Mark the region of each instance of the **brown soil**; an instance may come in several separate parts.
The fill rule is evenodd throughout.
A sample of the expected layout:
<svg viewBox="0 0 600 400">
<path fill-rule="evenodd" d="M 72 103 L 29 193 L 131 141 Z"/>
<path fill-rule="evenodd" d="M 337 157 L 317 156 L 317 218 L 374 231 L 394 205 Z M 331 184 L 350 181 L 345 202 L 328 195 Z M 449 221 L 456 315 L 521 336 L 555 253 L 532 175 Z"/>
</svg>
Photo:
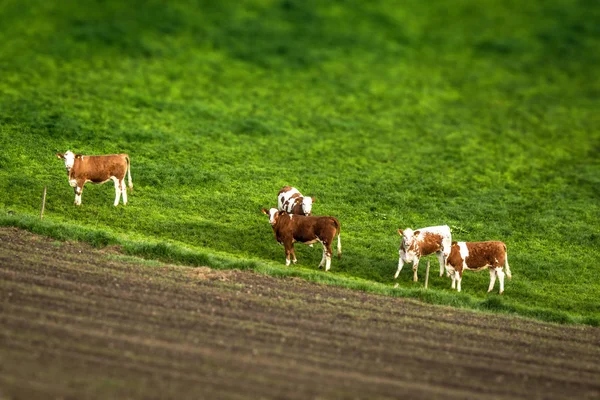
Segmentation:
<svg viewBox="0 0 600 400">
<path fill-rule="evenodd" d="M 359 292 L 292 279 L 278 279 L 250 272 L 212 270 L 150 263 L 120 256 L 117 249 L 94 250 L 85 244 L 55 241 L 12 228 L 0 228 L 0 398 L 195 398 L 225 399 L 234 398 L 324 399 L 337 398 L 408 398 L 412 399 L 489 398 L 600 398 L 600 328 L 554 325 L 496 315 L 489 315 Z"/>
</svg>

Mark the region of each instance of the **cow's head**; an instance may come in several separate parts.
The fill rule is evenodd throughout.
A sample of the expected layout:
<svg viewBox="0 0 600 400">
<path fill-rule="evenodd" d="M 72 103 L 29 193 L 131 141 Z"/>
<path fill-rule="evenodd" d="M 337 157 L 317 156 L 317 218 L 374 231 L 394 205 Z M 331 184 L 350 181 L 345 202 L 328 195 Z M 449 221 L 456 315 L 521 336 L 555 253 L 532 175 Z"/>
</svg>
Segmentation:
<svg viewBox="0 0 600 400">
<path fill-rule="evenodd" d="M 65 154 L 56 153 L 57 157 L 64 160 L 67 171 L 70 171 L 74 164 L 75 160 L 84 157 L 80 154 L 74 154 L 72 151 L 68 150 Z"/>
<path fill-rule="evenodd" d="M 417 238 L 420 232 L 421 231 L 414 231 L 409 228 L 403 229 L 405 230 L 398 229 L 399 234 L 402 238 L 399 251 L 401 255 L 404 253 L 406 260 L 411 260 L 416 253 L 417 245 Z"/>
<path fill-rule="evenodd" d="M 445 265 L 448 272 L 448 270 L 449 266 L 452 271 L 453 271 L 452 262 L 456 263 L 456 257 L 458 256 L 460 260 L 461 252 L 460 246 L 457 241 L 452 241 L 451 243 L 450 250 L 445 258 Z M 450 273 L 452 273 L 451 270 Z"/>
<path fill-rule="evenodd" d="M 269 216 L 269 220 L 271 224 L 271 225 L 275 225 L 277 221 L 279 216 L 279 212 L 277 208 L 271 208 L 268 210 L 265 208 L 264 207 L 261 211 L 265 214 Z"/>
<path fill-rule="evenodd" d="M 312 197 L 303 197 L 302 204 L 302 209 L 303 211 L 306 216 L 310 216 L 312 213 L 312 205 L 316 198 Z"/>
</svg>

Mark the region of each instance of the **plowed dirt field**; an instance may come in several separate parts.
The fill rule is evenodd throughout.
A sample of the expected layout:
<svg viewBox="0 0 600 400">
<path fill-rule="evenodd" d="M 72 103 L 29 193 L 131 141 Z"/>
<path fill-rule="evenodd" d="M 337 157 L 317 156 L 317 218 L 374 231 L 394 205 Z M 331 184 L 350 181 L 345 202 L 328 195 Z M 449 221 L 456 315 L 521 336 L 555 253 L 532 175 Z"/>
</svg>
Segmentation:
<svg viewBox="0 0 600 400">
<path fill-rule="evenodd" d="M 83 398 L 332 399 L 419 398 L 570 399 L 600 398 L 600 328 L 554 325 L 503 316 L 482 314 L 310 283 L 297 279 L 279 279 L 244 271 L 224 271 L 149 263 L 119 256 L 118 249 L 97 250 L 80 243 L 60 242 L 12 228 L 0 228 L 0 398 Z"/>
</svg>

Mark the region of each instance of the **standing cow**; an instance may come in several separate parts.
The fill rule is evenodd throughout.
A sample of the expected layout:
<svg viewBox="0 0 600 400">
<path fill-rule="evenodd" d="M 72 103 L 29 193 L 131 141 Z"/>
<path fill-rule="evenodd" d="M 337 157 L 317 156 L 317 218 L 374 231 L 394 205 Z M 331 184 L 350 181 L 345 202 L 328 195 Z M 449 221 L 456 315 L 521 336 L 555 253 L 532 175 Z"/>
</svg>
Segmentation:
<svg viewBox="0 0 600 400">
<path fill-rule="evenodd" d="M 488 289 L 488 293 L 493 290 L 496 278 L 498 277 L 500 284 L 500 288 L 499 293 L 502 294 L 504 290 L 504 276 L 503 265 L 505 268 L 507 277 L 511 279 L 512 277 L 507 257 L 507 249 L 505 244 L 500 241 L 488 241 L 484 242 L 452 242 L 450 254 L 446 260 L 446 269 L 449 273 L 452 279 L 452 289 L 456 288 L 459 293 L 461 289 L 462 274 L 464 270 L 478 271 L 489 267 L 490 277 L 490 284 Z"/>
<path fill-rule="evenodd" d="M 284 245 L 286 256 L 286 265 L 290 265 L 290 255 L 294 264 L 297 262 L 294 250 L 294 242 L 298 242 L 306 244 L 321 242 L 323 246 L 323 256 L 318 268 L 324 265 L 327 272 L 330 269 L 332 250 L 331 246 L 337 234 L 337 256 L 341 259 L 340 223 L 335 217 L 323 216 L 307 216 L 290 214 L 284 211 L 280 211 L 275 208 L 268 209 L 262 208 L 262 213 L 268 215 L 276 240 L 280 243 Z"/>
<path fill-rule="evenodd" d="M 106 182 L 111 179 L 114 181 L 116 194 L 114 206 L 118 206 L 121 194 L 123 198 L 123 205 L 127 204 L 127 194 L 125 182 L 125 175 L 127 174 L 130 189 L 133 189 L 130 170 L 130 160 L 128 154 L 122 154 L 91 156 L 78 154 L 74 154 L 70 150 L 63 154 L 57 153 L 57 157 L 64 160 L 70 186 L 74 187 L 75 195 L 75 205 L 81 205 L 81 197 L 83 188 L 86 182 L 90 182 L 96 184 L 101 184 Z"/>
<path fill-rule="evenodd" d="M 279 211 L 285 211 L 290 214 L 303 215 L 309 216 L 312 215 L 312 205 L 315 200 L 315 197 L 304 197 L 296 188 L 289 186 L 284 186 L 278 193 L 278 207 Z"/>
<path fill-rule="evenodd" d="M 402 230 L 398 228 L 398 232 L 402 239 L 399 250 L 399 259 L 398 268 L 394 277 L 396 280 L 405 263 L 413 262 L 413 281 L 418 281 L 417 271 L 419 263 L 421 257 L 435 253 L 440 263 L 440 277 L 444 272 L 445 260 L 448 256 L 450 252 L 450 246 L 452 242 L 450 228 L 446 225 L 440 226 L 422 228 L 415 231 L 409 228 Z"/>
</svg>

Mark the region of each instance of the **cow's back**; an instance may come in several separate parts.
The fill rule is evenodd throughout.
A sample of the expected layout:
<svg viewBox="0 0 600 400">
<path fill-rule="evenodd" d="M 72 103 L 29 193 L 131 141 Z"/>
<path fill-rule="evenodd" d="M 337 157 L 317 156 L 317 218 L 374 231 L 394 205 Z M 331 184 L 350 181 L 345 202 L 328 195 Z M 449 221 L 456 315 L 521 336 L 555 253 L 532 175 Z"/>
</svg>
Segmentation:
<svg viewBox="0 0 600 400">
<path fill-rule="evenodd" d="M 421 232 L 419 239 L 420 241 L 420 251 L 422 256 L 424 256 L 438 252 L 442 249 L 442 243 L 443 237 L 439 233 L 433 232 Z"/>
<path fill-rule="evenodd" d="M 278 196 L 282 195 L 282 194 L 296 189 L 290 186 L 283 186 L 278 193 Z"/>
<path fill-rule="evenodd" d="M 448 225 L 443 225 L 441 226 L 436 226 L 417 229 L 422 234 L 426 233 L 438 235 L 442 237 L 451 237 L 451 231 Z"/>
<path fill-rule="evenodd" d="M 487 266 L 492 266 L 496 267 L 504 265 L 505 260 L 506 248 L 505 244 L 500 241 L 487 241 L 485 242 L 466 242 L 466 246 L 468 250 L 469 254 L 466 261 L 470 269 L 476 269 L 483 268 Z"/>
<path fill-rule="evenodd" d="M 421 255 L 424 256 L 444 250 L 444 247 L 451 245 L 451 232 L 449 226 L 445 225 L 441 226 L 436 226 L 417 229 L 419 232 L 418 241 Z"/>
<path fill-rule="evenodd" d="M 314 216 L 294 215 L 292 219 L 294 226 L 295 237 L 298 235 L 297 242 L 301 236 L 305 241 L 312 240 L 316 237 L 322 239 L 331 238 L 335 235 L 339 228 L 339 223 L 336 218 L 327 216 Z"/>
<path fill-rule="evenodd" d="M 278 209 L 281 211 L 285 211 L 292 214 L 303 214 L 301 207 L 302 207 L 302 196 L 300 192 L 295 188 L 290 186 L 285 186 L 278 192 Z"/>
<path fill-rule="evenodd" d="M 127 171 L 127 154 L 116 154 L 112 155 L 90 156 L 85 155 L 76 160 L 74 167 L 77 178 L 83 178 L 94 183 L 99 183 L 104 182 L 114 176 L 115 177 L 120 180 L 124 178 Z"/>
</svg>

